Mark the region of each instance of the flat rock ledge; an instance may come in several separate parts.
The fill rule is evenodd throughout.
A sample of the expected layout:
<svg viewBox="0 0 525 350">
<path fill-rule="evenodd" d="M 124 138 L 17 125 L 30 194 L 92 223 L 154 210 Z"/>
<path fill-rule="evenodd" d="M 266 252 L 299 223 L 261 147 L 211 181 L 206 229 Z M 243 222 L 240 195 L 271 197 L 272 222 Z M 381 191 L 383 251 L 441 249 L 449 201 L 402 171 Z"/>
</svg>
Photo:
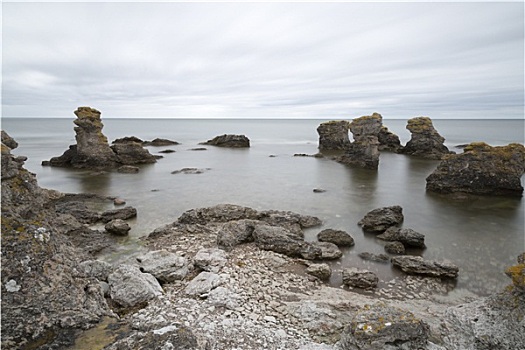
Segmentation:
<svg viewBox="0 0 525 350">
<path fill-rule="evenodd" d="M 398 267 L 404 272 L 409 274 L 422 275 L 443 278 L 457 278 L 459 270 L 457 266 L 449 262 L 443 261 L 428 261 L 419 256 L 410 256 L 405 255 L 401 256 L 392 257 L 391 261 L 394 266 Z"/>
</svg>

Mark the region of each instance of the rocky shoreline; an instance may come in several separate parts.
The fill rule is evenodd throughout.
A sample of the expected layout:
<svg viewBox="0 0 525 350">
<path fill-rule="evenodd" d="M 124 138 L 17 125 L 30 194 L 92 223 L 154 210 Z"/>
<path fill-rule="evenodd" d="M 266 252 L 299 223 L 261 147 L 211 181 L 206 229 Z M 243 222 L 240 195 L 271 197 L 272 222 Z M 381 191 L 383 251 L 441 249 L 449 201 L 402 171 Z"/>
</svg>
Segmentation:
<svg viewBox="0 0 525 350">
<path fill-rule="evenodd" d="M 303 229 L 321 225 L 319 218 L 286 211 L 260 210 L 229 204 L 193 209 L 184 213 L 174 222 L 158 228 L 142 239 L 146 250 L 128 258 L 124 263 L 112 265 L 96 259 L 98 252 L 118 244 L 118 236 L 128 234 L 130 218 L 138 214 L 133 207 L 116 208 L 122 203 L 115 199 L 79 194 L 66 194 L 40 188 L 35 177 L 22 166 L 26 158 L 10 153 L 18 144 L 3 131 L 2 141 L 2 349 L 257 349 L 350 350 L 379 349 L 477 350 L 524 348 L 525 314 L 525 258 L 521 254 L 516 265 L 506 270 L 513 284 L 499 293 L 483 298 L 468 294 L 454 296 L 454 279 L 460 271 L 451 262 L 427 261 L 417 256 L 405 255 L 400 248 L 425 249 L 424 235 L 399 226 L 403 220 L 402 208 L 398 206 L 379 208 L 366 214 L 359 223 L 365 231 L 396 246 L 379 255 L 363 252 L 361 257 L 378 264 L 389 263 L 407 274 L 388 280 L 382 280 L 369 271 L 344 267 L 333 271 L 325 261 L 338 258 L 339 247 L 355 245 L 347 232 L 324 228 L 318 235 L 318 242 L 305 242 Z M 379 114 L 355 123 L 352 131 L 364 136 L 359 146 L 369 156 L 379 153 L 366 151 L 367 146 L 377 150 L 381 139 L 374 133 L 382 131 Z M 521 145 L 512 149 L 510 166 L 517 167 L 516 175 L 524 173 Z M 330 274 L 342 274 L 343 284 L 339 289 L 326 284 Z M 339 125 L 337 148 L 348 144 L 340 132 L 346 125 Z M 129 139 L 113 143 L 144 145 L 143 141 Z M 363 124 L 374 119 L 373 133 Z M 94 202 L 115 208 L 102 211 Z M 122 163 L 111 161 L 110 170 Z M 157 146 L 166 145 L 165 140 L 159 140 Z M 89 338 L 95 336 L 96 346 Z"/>
</svg>

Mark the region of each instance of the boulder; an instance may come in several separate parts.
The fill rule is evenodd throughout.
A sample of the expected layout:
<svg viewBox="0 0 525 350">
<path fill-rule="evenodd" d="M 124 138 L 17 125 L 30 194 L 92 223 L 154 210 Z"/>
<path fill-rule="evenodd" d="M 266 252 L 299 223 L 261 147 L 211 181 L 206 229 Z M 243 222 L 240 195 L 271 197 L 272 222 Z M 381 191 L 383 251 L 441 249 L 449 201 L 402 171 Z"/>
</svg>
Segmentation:
<svg viewBox="0 0 525 350">
<path fill-rule="evenodd" d="M 432 120 L 428 117 L 417 117 L 408 120 L 406 128 L 411 132 L 411 138 L 405 146 L 402 153 L 409 155 L 427 159 L 433 159 L 437 160 L 441 159 L 446 155 L 453 153 L 444 144 L 445 139 L 437 132 L 433 125 Z"/>
<path fill-rule="evenodd" d="M 396 226 L 402 223 L 404 218 L 401 207 L 397 205 L 393 206 L 385 207 L 375 209 L 367 213 L 358 223 L 358 225 L 362 226 L 363 230 L 368 232 L 379 233 L 383 232 L 392 226 Z"/>
<path fill-rule="evenodd" d="M 110 295 L 112 300 L 124 307 L 133 307 L 148 301 L 156 297 L 160 296 L 163 292 L 162 288 L 157 280 L 153 275 L 141 272 L 139 268 L 131 265 L 119 265 L 108 277 L 108 282 L 110 286 Z"/>
<path fill-rule="evenodd" d="M 113 270 L 113 266 L 105 261 L 97 260 L 87 260 L 82 262 L 78 265 L 78 269 L 82 276 L 91 277 L 95 278 L 100 281 L 107 281 L 109 275 Z"/>
<path fill-rule="evenodd" d="M 321 257 L 322 253 L 321 249 L 305 241 L 298 235 L 282 227 L 261 224 L 256 226 L 253 232 L 253 236 L 256 244 L 260 249 L 269 250 L 292 257 L 297 257 L 312 260 L 318 259 Z"/>
<path fill-rule="evenodd" d="M 341 120 L 339 121 L 330 121 L 321 123 L 317 129 L 319 136 L 319 144 L 318 148 L 322 151 L 327 150 L 343 150 L 350 145 L 349 135 L 349 131 L 350 123 L 347 121 Z"/>
<path fill-rule="evenodd" d="M 193 260 L 195 265 L 205 271 L 217 273 L 224 267 L 227 261 L 227 254 L 223 250 L 215 248 L 203 248 L 196 253 Z"/>
<path fill-rule="evenodd" d="M 278 226 L 283 227 L 295 233 L 302 235 L 302 229 L 307 228 L 314 227 L 322 224 L 322 221 L 318 218 L 313 216 L 303 215 L 289 211 L 268 210 L 264 211 L 258 212 L 257 219 L 266 223 L 273 226 Z"/>
<path fill-rule="evenodd" d="M 350 124 L 350 130 L 352 133 L 355 141 L 347 146 L 342 156 L 336 158 L 337 161 L 348 165 L 356 165 L 363 168 L 377 170 L 379 163 L 379 147 L 378 135 L 382 125 L 382 115 L 375 113 L 371 116 L 364 116 L 353 120 Z"/>
<path fill-rule="evenodd" d="M 387 127 L 383 125 L 379 131 L 378 136 L 379 145 L 378 147 L 380 151 L 384 150 L 399 153 L 402 151 L 403 147 L 398 136 L 390 131 Z"/>
<path fill-rule="evenodd" d="M 208 295 L 207 300 L 210 303 L 215 306 L 224 307 L 232 310 L 239 307 L 241 305 L 242 299 L 240 295 L 224 287 L 220 286 L 211 290 Z"/>
<path fill-rule="evenodd" d="M 321 259 L 332 260 L 341 258 L 343 254 L 342 253 L 338 246 L 333 243 L 327 242 L 312 242 L 314 243 L 310 243 L 315 247 L 321 249 Z"/>
<path fill-rule="evenodd" d="M 182 224 L 201 224 L 203 225 L 214 222 L 225 222 L 246 219 L 257 219 L 258 214 L 256 210 L 250 208 L 237 205 L 225 204 L 220 204 L 212 207 L 192 209 L 185 212 L 179 217 L 177 221 Z"/>
<path fill-rule="evenodd" d="M 308 274 L 318 278 L 321 280 L 325 281 L 330 279 L 332 272 L 332 270 L 329 265 L 325 263 L 320 263 L 322 264 L 312 264 L 307 267 L 305 271 Z"/>
<path fill-rule="evenodd" d="M 335 244 L 340 247 L 346 247 L 353 246 L 355 243 L 353 237 L 345 231 L 339 230 L 329 229 L 325 229 L 317 234 L 317 239 L 322 242 L 330 242 Z"/>
<path fill-rule="evenodd" d="M 217 245 L 222 249 L 229 251 L 234 247 L 240 244 L 249 242 L 253 241 L 253 232 L 255 228 L 257 221 L 251 220 L 246 220 L 244 219 L 242 220 L 226 222 L 220 229 L 217 234 Z"/>
<path fill-rule="evenodd" d="M 128 223 L 121 219 L 114 219 L 105 224 L 104 228 L 109 233 L 122 236 L 127 235 L 131 228 L 128 224 Z"/>
<path fill-rule="evenodd" d="M 173 145 L 177 145 L 180 144 L 176 141 L 168 140 L 170 139 L 155 138 L 154 140 L 150 141 L 144 141 L 142 142 L 143 146 L 151 146 L 160 147 Z"/>
<path fill-rule="evenodd" d="M 390 262 L 390 258 L 388 255 L 384 254 L 378 254 L 367 252 L 362 252 L 357 255 L 361 258 L 361 259 L 371 261 L 386 263 Z"/>
<path fill-rule="evenodd" d="M 405 254 L 405 247 L 402 242 L 397 241 L 393 241 L 387 243 L 384 248 L 387 253 L 401 255 Z"/>
<path fill-rule="evenodd" d="M 250 147 L 250 140 L 244 135 L 223 134 L 200 144 L 207 145 L 212 145 L 220 147 L 241 148 L 246 148 Z"/>
<path fill-rule="evenodd" d="M 433 277 L 448 278 L 457 278 L 459 270 L 457 266 L 449 262 L 444 261 L 440 262 L 436 261 L 428 261 L 419 256 L 409 256 L 405 255 L 403 256 L 397 256 L 392 258 L 391 261 L 393 265 L 399 268 L 405 273 L 415 275 L 424 275 Z"/>
<path fill-rule="evenodd" d="M 112 220 L 118 219 L 125 220 L 133 218 L 137 216 L 137 210 L 130 206 L 128 206 L 124 208 L 108 210 L 104 212 L 100 215 L 100 220 L 105 223 L 106 223 Z"/>
<path fill-rule="evenodd" d="M 209 168 L 181 168 L 183 169 L 176 170 L 171 172 L 171 174 L 201 174 L 205 172 L 205 171 L 212 170 Z"/>
<path fill-rule="evenodd" d="M 151 251 L 141 256 L 137 257 L 137 260 L 140 264 L 140 269 L 141 271 L 152 275 L 162 283 L 169 283 L 178 280 L 184 279 L 188 274 L 192 267 L 188 259 L 177 254 L 164 250 L 159 250 L 155 251 Z"/>
<path fill-rule="evenodd" d="M 382 234 L 375 236 L 381 240 L 390 241 L 398 241 L 407 246 L 419 248 L 425 248 L 425 244 L 424 242 L 425 236 L 411 229 L 403 229 L 396 227 L 390 227 Z"/>
<path fill-rule="evenodd" d="M 185 289 L 185 293 L 191 296 L 207 296 L 209 292 L 213 289 L 217 287 L 221 284 L 220 276 L 215 273 L 204 271 L 198 275 L 187 285 Z"/>
<path fill-rule="evenodd" d="M 353 268 L 347 268 L 342 270 L 342 280 L 344 285 L 350 287 L 355 287 L 365 289 L 375 288 L 380 280 L 373 272 L 352 267 Z"/>
<path fill-rule="evenodd" d="M 468 144 L 464 149 L 464 153 L 446 156 L 432 173 L 426 179 L 426 190 L 434 192 L 447 194 L 449 193 L 462 192 L 480 195 L 515 196 L 520 198 L 523 194 L 523 187 L 521 183 L 521 177 L 525 171 L 525 147 L 521 144 L 515 143 L 504 146 L 494 147 L 482 142 Z"/>
<path fill-rule="evenodd" d="M 149 153 L 149 151 L 143 147 L 141 143 L 135 142 L 129 141 L 131 142 L 124 142 L 113 144 L 111 148 L 118 158 L 119 163 L 127 165 L 147 164 L 156 163 L 157 157 Z"/>
<path fill-rule="evenodd" d="M 123 143 L 133 142 L 141 144 L 144 142 L 143 140 L 137 137 L 133 136 L 128 136 L 130 137 L 126 137 L 115 139 L 112 143 L 112 144 Z"/>
<path fill-rule="evenodd" d="M 417 318 L 410 312 L 399 308 L 389 306 L 379 303 L 374 305 L 360 309 L 356 314 L 351 322 L 344 330 L 341 336 L 340 347 L 341 350 L 389 350 L 400 349 L 413 350 L 426 349 L 430 331 L 430 327 L 423 321 Z"/>
</svg>

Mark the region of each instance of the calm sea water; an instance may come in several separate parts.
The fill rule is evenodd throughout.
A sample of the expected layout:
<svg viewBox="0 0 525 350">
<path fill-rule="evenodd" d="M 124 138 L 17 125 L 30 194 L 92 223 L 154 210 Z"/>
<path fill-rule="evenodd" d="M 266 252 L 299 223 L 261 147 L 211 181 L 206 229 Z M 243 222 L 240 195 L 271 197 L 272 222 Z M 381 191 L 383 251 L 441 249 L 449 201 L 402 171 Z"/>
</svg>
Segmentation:
<svg viewBox="0 0 525 350">
<path fill-rule="evenodd" d="M 244 205 L 260 210 L 269 209 L 288 210 L 321 217 L 325 225 L 307 232 L 307 240 L 315 240 L 316 232 L 325 228 L 343 229 L 352 234 L 357 245 L 344 251 L 344 258 L 333 266 L 336 271 L 349 266 L 363 267 L 376 272 L 385 281 L 399 273 L 388 265 L 361 261 L 357 254 L 364 251 L 384 253 L 383 245 L 372 235 L 364 234 L 357 223 L 368 211 L 381 206 L 402 205 L 405 217 L 404 225 L 426 235 L 427 249 L 420 253 L 427 259 L 449 259 L 460 266 L 460 276 L 456 287 L 482 295 L 499 290 L 509 282 L 503 272 L 504 268 L 514 263 L 516 256 L 525 250 L 524 225 L 525 219 L 523 199 L 510 198 L 482 197 L 459 201 L 425 192 L 425 178 L 437 167 L 438 161 L 423 160 L 386 152 L 381 154 L 379 170 L 375 172 L 342 165 L 328 159 L 293 157 L 295 153 L 316 153 L 318 138 L 316 129 L 322 120 L 185 120 L 163 119 L 105 119 L 103 132 L 109 140 L 132 135 L 148 140 L 158 137 L 179 141 L 181 145 L 148 149 L 154 154 L 167 148 L 175 150 L 153 165 L 143 166 L 138 174 L 109 173 L 95 176 L 89 171 L 42 167 L 40 162 L 62 154 L 74 142 L 73 119 L 25 119 L 3 118 L 2 127 L 21 144 L 13 153 L 28 156 L 26 167 L 37 175 L 40 186 L 66 192 L 85 192 L 122 197 L 140 212 L 127 239 L 123 240 L 121 250 L 104 258 L 116 261 L 138 249 L 138 239 L 161 225 L 175 221 L 184 210 L 224 203 Z M 513 142 L 524 143 L 524 120 L 434 120 L 434 126 L 446 139 L 446 146 L 459 152 L 454 146 L 475 141 L 484 141 L 492 145 L 503 145 Z M 191 151 L 201 142 L 224 133 L 246 134 L 250 139 L 252 147 L 248 149 L 226 149 L 207 146 L 207 151 Z M 399 137 L 404 145 L 411 135 L 405 128 L 406 120 L 384 120 L 384 124 Z M 211 168 L 201 175 L 170 174 L 184 167 Z M 314 188 L 326 189 L 326 193 L 313 193 Z M 335 273 L 332 282 L 338 284 L 340 276 Z"/>
</svg>

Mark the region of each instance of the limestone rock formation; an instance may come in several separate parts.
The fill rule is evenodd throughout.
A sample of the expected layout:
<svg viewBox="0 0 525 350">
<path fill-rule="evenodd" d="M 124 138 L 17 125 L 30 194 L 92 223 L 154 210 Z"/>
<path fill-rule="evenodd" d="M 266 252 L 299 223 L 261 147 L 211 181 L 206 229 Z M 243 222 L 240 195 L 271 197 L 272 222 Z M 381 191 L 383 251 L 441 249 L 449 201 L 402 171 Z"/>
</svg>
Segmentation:
<svg viewBox="0 0 525 350">
<path fill-rule="evenodd" d="M 322 252 L 320 248 L 314 246 L 310 243 L 306 242 L 299 236 L 282 227 L 277 226 L 263 225 L 262 224 L 256 226 L 253 232 L 254 239 L 256 244 L 260 249 L 269 250 L 293 257 L 300 257 L 309 260 L 313 260 L 321 258 Z"/>
<path fill-rule="evenodd" d="M 411 138 L 405 146 L 402 153 L 427 159 L 434 159 L 439 160 L 444 156 L 453 152 L 449 151 L 447 147 L 444 144 L 445 138 L 440 135 L 433 126 L 432 120 L 428 117 L 417 117 L 408 120 L 406 128 L 411 132 Z"/>
<path fill-rule="evenodd" d="M 426 247 L 424 241 L 425 237 L 424 235 L 415 231 L 411 229 L 402 229 L 394 226 L 388 228 L 385 232 L 377 236 L 377 238 L 382 240 L 389 241 L 400 241 L 403 245 L 411 247 L 422 248 Z"/>
<path fill-rule="evenodd" d="M 363 270 L 353 267 L 351 268 L 347 268 L 342 270 L 342 280 L 344 285 L 351 287 L 363 288 L 364 289 L 375 288 L 379 282 L 379 278 L 371 271 Z"/>
<path fill-rule="evenodd" d="M 390 151 L 398 153 L 402 152 L 403 147 L 398 136 L 390 131 L 387 127 L 383 125 L 378 133 L 378 137 L 379 145 L 378 147 L 380 151 L 387 150 L 385 151 Z"/>
<path fill-rule="evenodd" d="M 356 165 L 363 168 L 377 170 L 379 163 L 379 144 L 378 135 L 382 126 L 382 115 L 375 113 L 371 116 L 364 116 L 353 120 L 350 124 L 350 130 L 353 135 L 354 141 L 346 147 L 344 154 L 336 159 L 338 161 L 344 164 L 351 165 Z"/>
<path fill-rule="evenodd" d="M 207 145 L 212 145 L 220 147 L 239 148 L 246 148 L 250 147 L 250 140 L 244 135 L 223 134 L 200 144 Z"/>
<path fill-rule="evenodd" d="M 139 139 L 134 137 L 120 139 L 111 148 L 106 137 L 102 132 L 103 126 L 101 119 L 101 112 L 93 108 L 87 107 L 80 107 L 74 112 L 77 117 L 73 124 L 77 125 L 74 129 L 76 136 L 76 144 L 69 147 L 61 156 L 52 158 L 48 161 L 43 161 L 42 165 L 49 165 L 59 167 L 67 167 L 97 169 L 106 169 L 117 168 L 122 165 L 130 165 L 156 162 L 156 158 L 145 149 L 143 149 Z"/>
<path fill-rule="evenodd" d="M 521 177 L 525 171 L 525 148 L 522 144 L 514 143 L 504 146 L 494 147 L 482 142 L 469 144 L 465 147 L 463 153 L 447 156 L 443 159 L 434 172 L 427 177 L 426 189 L 433 192 L 446 193 L 462 192 L 483 195 L 514 196 L 521 197 L 524 189 L 521 183 Z"/>
<path fill-rule="evenodd" d="M 141 256 L 137 257 L 137 260 L 140 264 L 140 269 L 141 271 L 152 275 L 162 283 L 167 283 L 182 279 L 186 277 L 192 268 L 191 263 L 184 257 L 166 250 L 157 250 L 155 251 L 151 251 Z"/>
<path fill-rule="evenodd" d="M 404 272 L 409 274 L 430 276 L 444 278 L 455 278 L 458 276 L 459 268 L 455 265 L 449 262 L 443 261 L 428 261 L 419 256 L 412 256 L 404 255 L 402 256 L 397 256 L 392 258 L 391 261 L 393 265 L 400 268 Z"/>
<path fill-rule="evenodd" d="M 115 302 L 124 307 L 133 307 L 159 296 L 163 294 L 162 288 L 153 275 L 141 272 L 139 268 L 129 265 L 119 265 L 108 277 L 108 282 L 110 286 L 110 291 L 111 297 Z"/>
<path fill-rule="evenodd" d="M 318 278 L 321 280 L 329 280 L 331 276 L 332 272 L 332 270 L 329 265 L 325 263 L 320 263 L 322 264 L 312 264 L 306 268 L 305 272 L 308 274 Z"/>
<path fill-rule="evenodd" d="M 320 242 L 330 242 L 335 244 L 340 247 L 346 247 L 353 246 L 355 243 L 353 237 L 345 231 L 339 230 L 329 229 L 325 229 L 318 233 L 317 237 Z"/>
<path fill-rule="evenodd" d="M 387 253 L 400 255 L 405 254 L 405 247 L 402 242 L 396 241 L 391 241 L 386 244 L 384 248 Z"/>
<path fill-rule="evenodd" d="M 329 150 L 343 150 L 350 145 L 349 134 L 350 122 L 343 120 L 338 121 L 330 121 L 321 123 L 317 129 L 319 136 L 319 144 L 318 148 L 322 151 Z"/>
<path fill-rule="evenodd" d="M 375 209 L 367 213 L 358 223 L 358 225 L 362 226 L 363 230 L 369 232 L 380 233 L 385 231 L 390 227 L 399 225 L 403 222 L 404 218 L 401 207 L 397 205 L 393 206 L 385 207 Z"/>
<path fill-rule="evenodd" d="M 203 248 L 197 252 L 193 259 L 195 266 L 205 271 L 217 273 L 224 267 L 227 261 L 227 254 L 223 250 L 216 248 Z"/>
</svg>

